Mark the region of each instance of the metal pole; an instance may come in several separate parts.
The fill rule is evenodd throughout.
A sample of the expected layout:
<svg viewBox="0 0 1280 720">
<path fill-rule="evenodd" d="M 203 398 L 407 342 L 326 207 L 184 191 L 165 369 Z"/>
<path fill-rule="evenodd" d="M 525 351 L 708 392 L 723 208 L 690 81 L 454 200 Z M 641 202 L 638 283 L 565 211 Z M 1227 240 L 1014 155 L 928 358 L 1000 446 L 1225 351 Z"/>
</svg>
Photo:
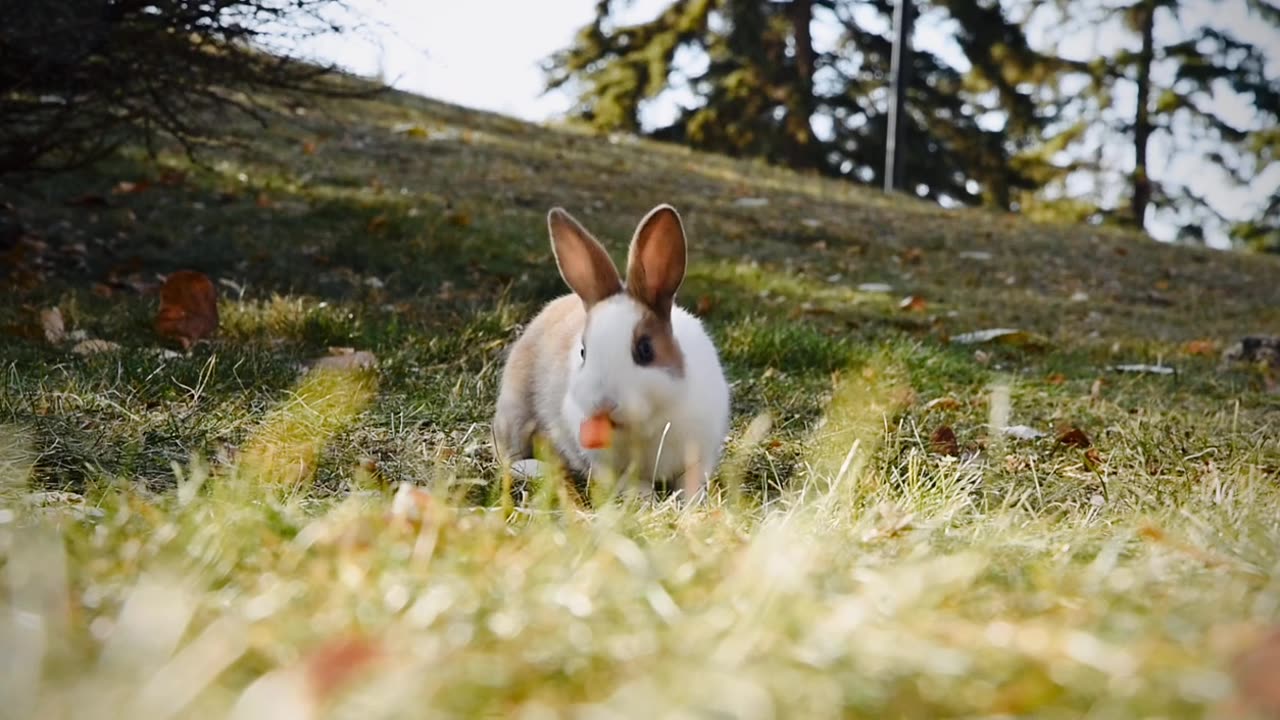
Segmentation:
<svg viewBox="0 0 1280 720">
<path fill-rule="evenodd" d="M 891 61 L 891 90 L 886 142 L 884 185 L 885 192 L 901 189 L 903 184 L 905 159 L 903 148 L 905 144 L 905 106 L 907 91 L 911 82 L 911 49 L 910 42 L 914 16 L 913 0 L 897 0 L 894 15 L 894 38 Z"/>
</svg>

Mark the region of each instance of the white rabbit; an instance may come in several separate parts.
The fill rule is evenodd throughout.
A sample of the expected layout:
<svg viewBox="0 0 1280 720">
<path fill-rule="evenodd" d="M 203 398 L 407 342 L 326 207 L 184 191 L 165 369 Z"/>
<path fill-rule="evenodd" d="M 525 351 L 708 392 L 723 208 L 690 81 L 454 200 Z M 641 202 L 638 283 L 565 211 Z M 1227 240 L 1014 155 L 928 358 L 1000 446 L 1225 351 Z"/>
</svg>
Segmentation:
<svg viewBox="0 0 1280 720">
<path fill-rule="evenodd" d="M 701 494 L 720 460 L 730 415 L 730 392 L 716 347 L 698 319 L 673 302 L 686 270 L 686 240 L 680 217 L 670 205 L 655 206 L 639 223 L 630 245 L 625 283 L 603 246 L 567 212 L 557 206 L 547 214 L 551 245 L 562 277 L 573 292 L 547 303 L 512 346 L 504 367 L 492 430 L 496 453 L 505 467 L 523 465 L 534 453 L 534 436 L 544 437 L 569 470 L 582 478 L 605 472 L 648 497 L 656 484 L 676 480 L 687 495 Z"/>
</svg>

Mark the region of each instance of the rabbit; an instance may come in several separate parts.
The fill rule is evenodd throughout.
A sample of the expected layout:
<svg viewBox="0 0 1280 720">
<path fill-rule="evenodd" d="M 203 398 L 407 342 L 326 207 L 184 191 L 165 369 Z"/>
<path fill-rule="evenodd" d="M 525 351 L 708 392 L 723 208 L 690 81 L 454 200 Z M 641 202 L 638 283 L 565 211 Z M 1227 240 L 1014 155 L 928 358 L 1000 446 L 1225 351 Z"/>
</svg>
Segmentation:
<svg viewBox="0 0 1280 720">
<path fill-rule="evenodd" d="M 505 361 L 491 431 L 496 454 L 505 468 L 527 467 L 534 453 L 534 437 L 543 436 L 572 475 L 589 481 L 602 472 L 645 497 L 651 497 L 656 485 L 678 480 L 686 496 L 702 496 L 721 456 L 730 418 L 730 390 L 716 346 L 698 319 L 674 302 L 686 272 L 686 238 L 681 218 L 673 207 L 664 203 L 652 209 L 639 223 L 630 244 L 625 282 L 604 247 L 566 210 L 553 206 L 547 217 L 552 250 L 563 280 L 572 291 L 547 303 L 510 347 Z"/>
</svg>

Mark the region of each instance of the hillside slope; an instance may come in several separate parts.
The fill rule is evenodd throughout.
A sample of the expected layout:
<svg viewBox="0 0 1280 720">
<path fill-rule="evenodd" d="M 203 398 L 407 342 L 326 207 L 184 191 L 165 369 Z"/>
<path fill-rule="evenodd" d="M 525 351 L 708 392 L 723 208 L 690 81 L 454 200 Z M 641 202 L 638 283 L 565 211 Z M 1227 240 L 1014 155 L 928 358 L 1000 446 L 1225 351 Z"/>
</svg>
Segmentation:
<svg viewBox="0 0 1280 720">
<path fill-rule="evenodd" d="M 1280 333 L 1280 258 L 1166 246 L 1124 233 L 938 207 L 787 171 L 643 141 L 536 126 L 393 92 L 379 100 L 286 109 L 268 131 L 231 122 L 205 168 L 169 153 L 157 164 L 131 153 L 95 169 L 3 188 L 7 287 L 0 308 L 5 389 L 0 401 L 0 538 L 8 567 L 73 608 L 71 619 L 45 615 L 58 654 L 22 697 L 46 710 L 90 692 L 118 698 L 143 686 L 94 659 L 118 635 L 114 659 L 131 657 L 124 600 L 188 608 L 148 631 L 220 659 L 184 695 L 145 699 L 219 713 L 256 677 L 301 659 L 308 672 L 344 672 L 383 652 L 399 659 L 364 699 L 441 715 L 653 717 L 697 707 L 741 717 L 927 716 L 999 713 L 1110 717 L 1177 716 L 1265 701 L 1231 660 L 1262 637 L 1280 606 L 1280 404 L 1274 368 L 1220 363 L 1220 353 L 1246 333 Z M 546 239 L 546 210 L 563 205 L 603 239 L 620 262 L 635 221 L 661 201 L 677 206 L 689 231 L 691 271 L 678 301 L 703 316 L 723 355 L 735 395 L 729 460 L 708 506 L 684 512 L 670 505 L 577 512 L 573 493 L 553 482 L 503 495 L 487 439 L 503 349 L 543 302 L 564 291 Z M 151 330 L 159 276 L 186 267 L 219 281 L 220 332 L 186 352 L 175 352 Z M 336 347 L 374 354 L 377 371 L 328 383 L 298 370 Z M 63 543 L 41 542 L 9 519 L 53 518 Z M 143 657 L 159 678 L 209 659 Z M 229 627 L 235 640 L 221 655 L 190 639 Z M 961 343 L 962 335 L 999 327 L 1022 331 L 989 343 Z M 6 602 L 39 615 L 45 603 L 16 590 Z M 1115 366 L 1157 364 L 1174 372 L 1119 372 Z M 311 650 L 336 639 L 338 660 Z M 42 322 L 56 306 L 66 333 Z"/>
</svg>

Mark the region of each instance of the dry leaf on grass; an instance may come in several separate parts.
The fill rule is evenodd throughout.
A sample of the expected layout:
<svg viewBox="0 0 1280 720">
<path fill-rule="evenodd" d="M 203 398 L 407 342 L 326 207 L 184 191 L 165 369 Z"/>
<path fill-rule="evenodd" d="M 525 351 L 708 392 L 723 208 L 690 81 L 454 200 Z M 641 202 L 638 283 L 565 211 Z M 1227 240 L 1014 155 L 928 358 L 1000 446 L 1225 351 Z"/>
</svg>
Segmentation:
<svg viewBox="0 0 1280 720">
<path fill-rule="evenodd" d="M 72 352 L 84 356 L 107 352 L 112 352 L 117 350 L 121 347 L 116 343 L 109 341 L 98 339 L 87 339 L 78 343 L 72 348 Z"/>
<path fill-rule="evenodd" d="M 1171 375 L 1175 373 L 1174 368 L 1162 365 L 1140 364 L 1128 364 L 1112 366 L 1111 369 L 1117 372 L 1127 373 L 1148 374 Z"/>
<path fill-rule="evenodd" d="M 59 308 L 53 307 L 41 311 L 40 316 L 41 324 L 45 338 L 50 344 L 60 344 L 66 337 L 65 325 Z"/>
<path fill-rule="evenodd" d="M 1044 348 L 1049 346 L 1048 340 L 1038 335 L 1022 330 L 1010 328 L 993 328 L 952 336 L 951 342 L 965 345 L 993 343 L 1022 348 Z"/>
<path fill-rule="evenodd" d="M 150 184 L 148 181 L 140 181 L 136 182 L 130 181 L 121 181 L 112 188 L 112 194 L 120 195 L 121 194 L 133 194 L 142 192 L 149 188 Z"/>
<path fill-rule="evenodd" d="M 932 400 L 925 404 L 924 409 L 926 413 L 934 409 L 945 410 L 954 410 L 960 408 L 960 402 L 955 398 L 951 396 L 944 396 Z"/>
<path fill-rule="evenodd" d="M 1020 440 L 1033 440 L 1046 436 L 1044 432 L 1026 425 L 1016 425 L 1001 428 L 1001 432 L 1005 435 Z"/>
<path fill-rule="evenodd" d="M 1077 427 L 1073 426 L 1068 426 L 1061 429 L 1058 433 L 1056 438 L 1058 443 L 1070 447 L 1082 449 L 1089 448 L 1092 444 L 1086 433 Z"/>
<path fill-rule="evenodd" d="M 1047 384 L 1056 386 L 1064 384 L 1067 378 L 1063 373 L 1052 373 L 1046 377 L 1046 382 Z"/>
<path fill-rule="evenodd" d="M 202 273 L 186 270 L 170 273 L 160 289 L 160 306 L 153 322 L 154 330 L 163 337 L 177 342 L 184 350 L 189 348 L 197 341 L 214 332 L 218 326 L 217 290 L 210 278 Z"/>
<path fill-rule="evenodd" d="M 915 295 L 910 295 L 905 297 L 900 301 L 898 306 L 901 310 L 913 312 L 918 312 L 922 311 L 926 308 L 927 303 L 922 297 Z"/>
<path fill-rule="evenodd" d="M 944 425 L 939 427 L 931 434 L 930 445 L 931 449 L 933 453 L 955 457 L 960 455 L 960 451 L 957 439 L 953 430 L 950 426 Z"/>
<path fill-rule="evenodd" d="M 1189 355 L 1198 356 L 1214 356 L 1218 355 L 1219 345 L 1217 341 L 1206 339 L 1188 341 L 1184 346 L 1184 352 Z"/>
<path fill-rule="evenodd" d="M 318 358 L 306 363 L 305 367 L 312 369 L 343 370 L 364 370 L 371 369 L 377 366 L 377 358 L 373 353 L 366 351 L 357 351 L 352 348 L 331 347 L 329 356 Z"/>
</svg>

